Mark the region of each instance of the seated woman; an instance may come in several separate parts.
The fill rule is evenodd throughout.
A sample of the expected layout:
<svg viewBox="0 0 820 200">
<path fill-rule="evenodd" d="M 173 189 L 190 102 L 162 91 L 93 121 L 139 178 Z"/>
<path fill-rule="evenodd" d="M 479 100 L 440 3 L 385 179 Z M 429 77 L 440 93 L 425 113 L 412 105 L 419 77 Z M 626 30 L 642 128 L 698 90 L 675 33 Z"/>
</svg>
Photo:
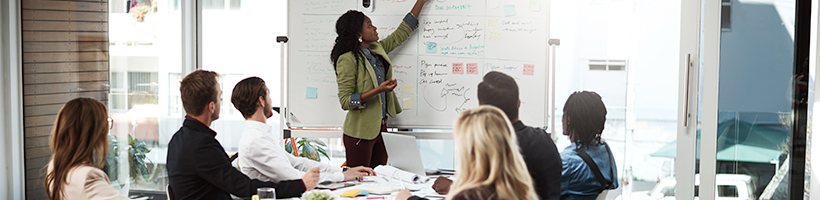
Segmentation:
<svg viewBox="0 0 820 200">
<path fill-rule="evenodd" d="M 468 200 L 500 199 L 511 200 L 538 200 L 532 185 L 532 180 L 528 172 L 522 156 L 520 154 L 513 128 L 507 116 L 499 109 L 492 106 L 484 105 L 471 110 L 461 112 L 454 125 L 454 138 L 457 155 L 459 162 L 458 175 L 452 185 L 447 199 Z M 408 190 L 402 190 L 397 196 L 398 200 L 417 199 L 424 199 L 410 194 Z"/>
<path fill-rule="evenodd" d="M 588 200 L 593 200 L 605 190 L 618 188 L 617 174 L 617 170 L 609 146 L 600 138 L 605 125 L 607 110 L 600 96 L 594 92 L 584 91 L 571 94 L 564 106 L 562 122 L 563 126 L 563 134 L 568 136 L 573 143 L 564 149 L 560 154 L 563 166 L 561 180 L 561 200 L 568 200 L 581 199 Z M 592 168 L 582 157 L 583 153 L 587 155 L 597 168 Z M 599 170 L 603 177 L 599 179 L 592 170 Z"/>
<path fill-rule="evenodd" d="M 46 194 L 50 200 L 76 199 L 121 199 L 126 200 L 130 198 L 120 195 L 119 191 L 110 185 L 107 175 L 101 170 L 104 165 L 108 149 L 108 138 L 107 134 L 110 126 L 106 106 L 97 100 L 86 98 L 76 98 L 66 103 L 60 111 L 55 121 L 50 145 L 52 152 L 52 157 L 48 165 L 48 171 L 45 181 Z"/>
</svg>

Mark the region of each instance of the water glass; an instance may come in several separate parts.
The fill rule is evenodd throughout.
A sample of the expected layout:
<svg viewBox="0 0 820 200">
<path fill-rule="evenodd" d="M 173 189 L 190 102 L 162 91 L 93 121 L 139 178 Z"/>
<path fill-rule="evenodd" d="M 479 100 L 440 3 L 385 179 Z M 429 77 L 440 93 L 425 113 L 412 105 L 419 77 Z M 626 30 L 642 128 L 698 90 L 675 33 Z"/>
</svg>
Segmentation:
<svg viewBox="0 0 820 200">
<path fill-rule="evenodd" d="M 276 199 L 275 190 L 274 188 L 266 187 L 264 188 L 258 188 L 257 190 L 257 194 L 259 198 L 259 200 L 274 200 Z"/>
</svg>

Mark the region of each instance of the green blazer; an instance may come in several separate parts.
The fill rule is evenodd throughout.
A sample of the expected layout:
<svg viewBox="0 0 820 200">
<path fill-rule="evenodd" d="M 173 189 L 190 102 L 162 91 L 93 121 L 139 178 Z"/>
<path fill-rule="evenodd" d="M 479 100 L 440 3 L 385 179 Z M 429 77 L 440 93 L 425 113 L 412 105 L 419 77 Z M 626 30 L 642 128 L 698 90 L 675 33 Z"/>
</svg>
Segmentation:
<svg viewBox="0 0 820 200">
<path fill-rule="evenodd" d="M 343 127 L 344 134 L 355 138 L 371 140 L 378 136 L 381 130 L 382 106 L 379 94 L 366 101 L 366 106 L 362 107 L 352 106 L 350 98 L 352 94 L 362 93 L 378 87 L 377 79 L 369 61 L 363 56 L 357 58 L 352 51 L 341 55 L 336 62 L 336 73 L 338 88 L 338 95 L 341 108 L 348 111 L 345 120 Z M 391 51 L 399 46 L 412 34 L 413 30 L 409 25 L 402 21 L 396 30 L 383 40 L 376 42 L 370 44 L 370 49 L 374 56 L 380 56 L 388 63 L 387 67 L 385 80 L 392 79 L 392 63 L 387 55 Z M 390 117 L 394 117 L 403 110 L 402 109 L 394 92 L 392 91 L 386 93 L 387 112 Z"/>
</svg>

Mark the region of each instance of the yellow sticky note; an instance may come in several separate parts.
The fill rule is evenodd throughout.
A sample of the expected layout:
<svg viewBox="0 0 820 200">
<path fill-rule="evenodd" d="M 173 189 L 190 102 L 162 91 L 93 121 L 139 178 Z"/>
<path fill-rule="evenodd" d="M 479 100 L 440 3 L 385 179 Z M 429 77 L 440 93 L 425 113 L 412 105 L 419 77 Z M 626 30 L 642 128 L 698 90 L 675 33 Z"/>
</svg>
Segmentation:
<svg viewBox="0 0 820 200">
<path fill-rule="evenodd" d="M 489 31 L 489 35 L 488 40 L 492 42 L 498 42 L 500 41 L 501 33 L 497 31 Z"/>
<path fill-rule="evenodd" d="M 488 18 L 486 27 L 489 29 L 498 29 L 499 25 L 498 19 L 496 18 Z"/>
<path fill-rule="evenodd" d="M 358 190 L 349 190 L 345 192 L 340 195 L 340 197 L 355 197 L 359 195 L 360 193 L 360 191 Z"/>
<path fill-rule="evenodd" d="M 410 109 L 414 109 L 414 99 L 412 98 L 404 98 L 402 104 L 403 109 L 406 110 Z"/>
<path fill-rule="evenodd" d="M 403 84 L 402 92 L 405 94 L 413 95 L 415 92 L 415 85 L 406 83 Z"/>
<path fill-rule="evenodd" d="M 535 12 L 539 12 L 541 8 L 541 0 L 530 0 L 529 5 L 529 10 Z"/>
</svg>

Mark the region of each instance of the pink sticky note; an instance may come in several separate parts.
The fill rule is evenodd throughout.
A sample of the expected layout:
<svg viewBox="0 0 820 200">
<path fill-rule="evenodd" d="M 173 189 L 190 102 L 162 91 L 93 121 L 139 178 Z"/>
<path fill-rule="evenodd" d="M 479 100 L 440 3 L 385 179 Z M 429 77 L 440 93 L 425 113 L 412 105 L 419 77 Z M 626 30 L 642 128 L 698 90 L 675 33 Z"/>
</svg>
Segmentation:
<svg viewBox="0 0 820 200">
<path fill-rule="evenodd" d="M 467 63 L 466 66 L 466 73 L 469 74 L 478 74 L 478 67 L 477 63 Z"/>
<path fill-rule="evenodd" d="M 524 64 L 523 70 L 523 74 L 526 75 L 534 75 L 534 65 L 532 64 Z"/>
<path fill-rule="evenodd" d="M 452 74 L 463 74 L 464 72 L 463 63 L 452 63 Z"/>
</svg>

